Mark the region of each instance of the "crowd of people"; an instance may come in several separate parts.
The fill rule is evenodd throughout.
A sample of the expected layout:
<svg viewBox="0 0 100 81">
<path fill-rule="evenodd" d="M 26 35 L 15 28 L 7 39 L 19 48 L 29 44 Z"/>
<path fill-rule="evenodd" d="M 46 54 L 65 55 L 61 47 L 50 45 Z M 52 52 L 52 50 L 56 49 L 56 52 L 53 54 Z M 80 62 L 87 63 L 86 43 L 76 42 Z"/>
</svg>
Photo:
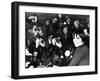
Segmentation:
<svg viewBox="0 0 100 81">
<path fill-rule="evenodd" d="M 25 26 L 26 30 L 26 44 L 25 51 L 26 49 L 25 60 L 25 68 L 30 68 L 30 67 L 34 68 L 45 67 L 52 67 L 69 66 L 85 65 L 89 65 L 89 20 L 86 24 L 82 24 L 79 19 L 72 19 L 67 15 L 60 14 L 56 14 L 57 16 L 51 19 L 47 18 L 43 21 L 39 21 L 39 18 L 37 14 L 33 14 L 27 17 L 26 18 L 26 22 Z M 88 18 L 86 19 L 87 21 L 88 19 Z"/>
</svg>

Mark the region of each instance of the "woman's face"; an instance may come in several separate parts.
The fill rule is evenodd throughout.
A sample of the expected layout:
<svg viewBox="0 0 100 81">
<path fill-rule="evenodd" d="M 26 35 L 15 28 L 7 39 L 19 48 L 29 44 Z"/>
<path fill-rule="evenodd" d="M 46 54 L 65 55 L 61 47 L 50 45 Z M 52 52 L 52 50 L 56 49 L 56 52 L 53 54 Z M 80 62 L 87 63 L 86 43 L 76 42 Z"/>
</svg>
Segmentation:
<svg viewBox="0 0 100 81">
<path fill-rule="evenodd" d="M 74 21 L 74 25 L 77 29 L 79 26 L 79 25 L 78 21 Z"/>
<path fill-rule="evenodd" d="M 78 35 L 75 34 L 73 41 L 73 42 L 76 48 L 77 47 L 78 47 L 83 44 L 82 38 Z"/>
<path fill-rule="evenodd" d="M 68 31 L 66 26 L 63 30 L 63 33 L 66 34 L 67 34 Z"/>
</svg>

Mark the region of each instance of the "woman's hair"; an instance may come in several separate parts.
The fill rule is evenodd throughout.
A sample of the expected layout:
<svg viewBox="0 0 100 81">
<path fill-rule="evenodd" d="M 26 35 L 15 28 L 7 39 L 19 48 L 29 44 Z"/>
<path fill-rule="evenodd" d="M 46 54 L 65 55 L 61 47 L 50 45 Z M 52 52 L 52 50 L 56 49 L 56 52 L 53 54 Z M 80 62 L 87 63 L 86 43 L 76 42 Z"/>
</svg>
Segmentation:
<svg viewBox="0 0 100 81">
<path fill-rule="evenodd" d="M 75 34 L 76 36 L 79 35 L 80 36 L 83 42 L 85 42 L 86 35 L 85 37 L 83 30 L 77 29 L 79 30 L 75 31 L 72 35 L 74 40 Z"/>
</svg>

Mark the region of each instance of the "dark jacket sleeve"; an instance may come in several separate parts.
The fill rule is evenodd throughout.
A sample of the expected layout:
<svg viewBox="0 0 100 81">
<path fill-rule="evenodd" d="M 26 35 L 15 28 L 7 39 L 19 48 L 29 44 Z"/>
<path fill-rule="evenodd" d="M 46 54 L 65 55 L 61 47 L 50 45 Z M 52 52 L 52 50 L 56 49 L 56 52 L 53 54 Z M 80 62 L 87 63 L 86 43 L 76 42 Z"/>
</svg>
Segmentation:
<svg viewBox="0 0 100 81">
<path fill-rule="evenodd" d="M 77 47 L 74 55 L 69 65 L 69 66 L 73 66 L 78 65 L 83 55 L 85 54 L 86 48 L 82 47 L 78 47 L 78 49 Z"/>
</svg>

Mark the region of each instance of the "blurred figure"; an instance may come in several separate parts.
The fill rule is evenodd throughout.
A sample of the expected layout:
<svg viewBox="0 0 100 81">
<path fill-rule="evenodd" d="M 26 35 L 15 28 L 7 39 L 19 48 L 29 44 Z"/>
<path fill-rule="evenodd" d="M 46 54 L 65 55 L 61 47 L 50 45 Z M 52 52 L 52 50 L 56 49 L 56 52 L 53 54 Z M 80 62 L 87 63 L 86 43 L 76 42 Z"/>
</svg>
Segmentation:
<svg viewBox="0 0 100 81">
<path fill-rule="evenodd" d="M 27 64 L 26 68 L 30 68 L 28 67 L 33 66 L 33 68 L 35 68 L 39 66 L 39 60 L 37 58 L 38 53 L 36 52 L 34 52 L 31 57 L 30 63 Z"/>
<path fill-rule="evenodd" d="M 72 35 L 68 29 L 68 27 L 64 27 L 63 29 L 63 33 L 61 37 L 62 47 L 64 51 L 66 50 L 70 50 L 73 46 Z"/>
<path fill-rule="evenodd" d="M 43 31 L 43 37 L 45 38 L 49 38 L 47 37 L 53 34 L 53 30 L 49 19 L 46 19 L 45 24 L 42 29 Z"/>
<path fill-rule="evenodd" d="M 39 25 L 35 25 L 34 24 L 33 29 L 32 31 L 34 36 L 42 36 L 43 34 L 41 27 Z"/>
<path fill-rule="evenodd" d="M 79 20 L 75 20 L 74 22 L 74 26 L 77 30 L 78 29 L 80 24 Z"/>
<path fill-rule="evenodd" d="M 58 20 L 56 17 L 52 19 L 52 22 L 53 34 L 55 34 L 55 31 L 56 33 L 59 25 Z"/>
<path fill-rule="evenodd" d="M 73 23 L 72 32 L 72 33 L 78 30 L 81 31 L 82 31 L 84 27 L 83 26 L 77 18 Z"/>
<path fill-rule="evenodd" d="M 70 17 L 67 15 L 64 16 L 64 20 L 63 24 L 69 27 L 70 27 L 71 21 Z"/>
<path fill-rule="evenodd" d="M 75 53 L 74 51 L 73 57 L 69 65 L 70 66 L 74 66 L 79 65 L 77 66 L 84 65 L 89 65 L 89 50 L 87 46 L 85 45 L 84 40 L 85 40 L 84 37 L 85 37 L 83 32 L 77 31 L 74 33 L 73 40 L 74 44 L 76 48 Z"/>
<path fill-rule="evenodd" d="M 29 44 L 33 44 L 34 41 L 35 43 L 36 35 L 41 32 L 34 29 L 38 28 L 37 27 L 38 20 L 38 16 L 36 14 L 32 14 L 30 15 L 26 15 L 26 22 L 25 26 L 26 26 L 25 28 L 26 34 L 25 33 L 26 37 L 25 36 L 26 43 L 27 45 L 25 46 L 29 47 L 29 49 L 30 52 L 30 49 L 33 49 L 31 48 L 30 47 L 31 45 Z M 26 14 L 27 14 L 27 13 L 26 12 Z M 32 50 L 31 51 L 32 53 Z"/>
<path fill-rule="evenodd" d="M 87 20 L 87 22 L 85 26 L 83 31 L 85 36 L 85 40 L 86 38 L 85 43 L 89 48 L 89 36 L 90 38 L 89 31 L 90 27 L 89 22 L 89 18 L 87 18 L 86 22 Z"/>
<path fill-rule="evenodd" d="M 32 25 L 36 25 L 38 21 L 38 16 L 35 14 L 33 14 L 29 16 L 28 15 L 27 22 Z"/>
<path fill-rule="evenodd" d="M 58 19 L 57 23 L 59 24 L 58 27 L 62 29 L 63 25 L 64 18 L 62 14 L 59 13 L 57 16 L 57 21 Z"/>
</svg>

